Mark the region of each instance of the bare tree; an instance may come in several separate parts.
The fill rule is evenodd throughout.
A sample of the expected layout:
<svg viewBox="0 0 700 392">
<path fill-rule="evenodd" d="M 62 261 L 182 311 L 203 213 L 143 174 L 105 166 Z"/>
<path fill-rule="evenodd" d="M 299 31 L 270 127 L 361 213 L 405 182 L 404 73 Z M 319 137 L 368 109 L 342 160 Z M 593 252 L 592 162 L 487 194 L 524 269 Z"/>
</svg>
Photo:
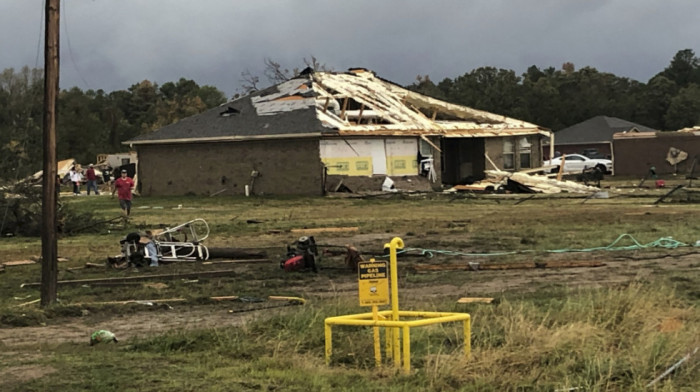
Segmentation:
<svg viewBox="0 0 700 392">
<path fill-rule="evenodd" d="M 291 69 L 284 67 L 279 63 L 270 58 L 264 58 L 264 68 L 263 73 L 267 79 L 271 84 L 278 84 L 289 80 L 300 74 L 303 69 L 295 68 Z M 259 90 L 260 78 L 252 73 L 248 70 L 241 73 L 241 87 L 244 93 L 247 94 Z M 303 62 L 306 68 L 310 68 L 315 71 L 320 71 L 333 72 L 332 68 L 321 62 L 313 55 L 308 59 L 303 57 Z"/>
<path fill-rule="evenodd" d="M 246 95 L 251 92 L 259 90 L 258 85 L 259 81 L 259 77 L 254 75 L 247 69 L 241 73 L 241 77 L 240 81 L 241 83 L 241 87 Z"/>
</svg>

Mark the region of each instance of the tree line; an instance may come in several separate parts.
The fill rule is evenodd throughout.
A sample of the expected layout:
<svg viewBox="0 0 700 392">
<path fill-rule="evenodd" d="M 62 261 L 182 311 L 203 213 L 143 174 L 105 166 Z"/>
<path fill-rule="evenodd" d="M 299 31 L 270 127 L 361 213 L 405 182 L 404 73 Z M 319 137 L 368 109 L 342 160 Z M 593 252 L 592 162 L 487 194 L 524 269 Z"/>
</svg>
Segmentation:
<svg viewBox="0 0 700 392">
<path fill-rule="evenodd" d="M 147 80 L 135 84 L 127 89 L 107 93 L 102 90 L 82 90 L 76 87 L 60 91 L 58 99 L 57 144 L 57 156 L 59 160 L 73 158 L 84 164 L 95 162 L 96 154 L 122 152 L 126 149 L 121 143 L 134 137 L 157 129 L 226 102 L 225 94 L 213 86 L 200 86 L 194 81 L 182 78 L 176 82 L 167 82 L 160 86 Z M 6 69 L 0 74 L 0 180 L 15 180 L 23 178 L 41 169 L 43 156 L 42 131 L 43 117 L 43 70 L 24 67 L 20 70 Z"/>
<path fill-rule="evenodd" d="M 700 125 L 700 61 L 691 49 L 678 51 L 668 66 L 645 83 L 599 71 L 592 67 L 586 67 L 576 70 L 573 63 L 565 63 L 559 71 L 551 67 L 543 69 L 531 65 L 521 77 L 511 70 L 482 67 L 452 79 L 446 78 L 436 84 L 427 76 L 419 76 L 409 89 L 438 99 L 527 121 L 557 131 L 598 115 L 603 115 L 620 118 L 659 130 L 676 130 L 686 127 Z"/>
<path fill-rule="evenodd" d="M 446 78 L 436 84 L 427 75 L 419 77 L 407 88 L 439 99 L 527 121 L 556 131 L 598 115 L 617 117 L 660 130 L 674 130 L 700 124 L 700 61 L 691 49 L 678 51 L 667 67 L 645 83 L 584 67 L 577 71 L 572 63 L 565 63 L 560 69 L 531 67 L 519 77 L 513 70 L 481 67 L 452 79 Z M 194 81 L 182 78 L 176 82 L 167 82 L 160 86 L 147 80 L 135 84 L 127 89 L 110 92 L 89 90 L 85 91 L 75 87 L 60 92 L 58 101 L 57 148 L 58 159 L 74 158 L 82 163 L 94 162 L 97 153 L 124 152 L 122 142 L 224 103 L 227 97 L 214 86 L 200 86 Z M 43 70 L 25 67 L 20 70 L 6 69 L 0 74 L 0 179 L 11 180 L 22 178 L 40 169 L 42 164 Z M 271 83 L 291 78 L 290 71 L 270 59 L 265 61 L 264 74 Z M 247 91 L 257 90 L 259 78 L 246 70 L 242 75 L 242 87 Z M 328 70 L 312 57 L 305 65 Z"/>
</svg>

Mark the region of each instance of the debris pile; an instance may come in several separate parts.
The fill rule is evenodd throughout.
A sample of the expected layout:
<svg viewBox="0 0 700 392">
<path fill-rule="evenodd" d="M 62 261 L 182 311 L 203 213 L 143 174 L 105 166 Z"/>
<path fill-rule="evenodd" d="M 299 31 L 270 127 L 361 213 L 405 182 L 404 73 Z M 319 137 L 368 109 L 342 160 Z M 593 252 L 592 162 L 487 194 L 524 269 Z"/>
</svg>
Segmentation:
<svg viewBox="0 0 700 392">
<path fill-rule="evenodd" d="M 581 184 L 573 181 L 560 181 L 545 175 L 533 175 L 523 172 L 509 172 L 497 170 L 486 170 L 485 173 L 487 177 L 485 180 L 469 185 L 458 185 L 448 190 L 449 192 L 464 191 L 498 192 L 525 193 L 544 193 L 549 194 L 565 192 L 588 194 L 599 192 L 600 188 Z"/>
</svg>

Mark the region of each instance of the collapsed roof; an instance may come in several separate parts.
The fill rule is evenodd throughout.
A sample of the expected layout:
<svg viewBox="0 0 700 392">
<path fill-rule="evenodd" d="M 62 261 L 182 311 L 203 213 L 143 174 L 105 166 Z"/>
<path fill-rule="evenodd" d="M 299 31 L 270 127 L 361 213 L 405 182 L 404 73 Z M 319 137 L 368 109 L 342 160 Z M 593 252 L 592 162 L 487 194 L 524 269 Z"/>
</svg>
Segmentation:
<svg viewBox="0 0 700 392">
<path fill-rule="evenodd" d="M 378 77 L 373 72 L 363 69 L 352 69 L 346 73 L 322 72 L 310 72 L 266 89 L 251 94 L 125 142 L 131 145 L 145 144 L 264 139 L 288 137 L 349 136 L 410 136 L 485 137 L 538 134 L 549 136 L 550 132 L 542 127 L 523 121 L 434 99 L 406 89 Z"/>
</svg>

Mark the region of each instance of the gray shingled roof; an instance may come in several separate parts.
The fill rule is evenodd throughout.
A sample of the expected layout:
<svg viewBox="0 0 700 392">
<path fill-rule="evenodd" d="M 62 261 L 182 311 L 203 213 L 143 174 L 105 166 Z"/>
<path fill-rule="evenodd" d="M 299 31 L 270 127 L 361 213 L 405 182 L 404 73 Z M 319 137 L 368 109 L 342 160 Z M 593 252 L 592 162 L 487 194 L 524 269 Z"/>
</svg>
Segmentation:
<svg viewBox="0 0 700 392">
<path fill-rule="evenodd" d="M 582 122 L 555 132 L 555 144 L 572 144 L 591 143 L 610 142 L 613 138 L 613 134 L 621 132 L 626 132 L 635 129 L 640 132 L 655 131 L 654 129 L 618 118 L 605 116 L 597 116 Z"/>
<path fill-rule="evenodd" d="M 361 136 L 380 136 L 437 135 L 455 137 L 492 137 L 537 134 L 549 136 L 550 132 L 536 125 L 520 120 L 445 102 L 415 93 L 379 78 L 371 71 L 354 69 L 346 73 L 321 72 L 304 74 L 266 89 L 238 99 L 154 131 L 128 140 L 123 144 L 145 144 L 229 141 L 262 138 L 305 137 L 319 137 L 325 134 Z"/>
<path fill-rule="evenodd" d="M 272 136 L 276 135 L 287 136 L 298 134 L 320 133 L 322 131 L 333 131 L 323 127 L 316 115 L 315 105 L 277 112 L 273 115 L 259 115 L 252 103 L 254 99 L 275 94 L 279 92 L 277 85 L 265 89 L 226 103 L 220 106 L 181 120 L 150 133 L 140 135 L 126 142 L 154 142 L 179 139 L 201 139 L 227 137 L 239 137 Z M 307 79 L 296 79 L 299 84 L 312 82 Z"/>
</svg>

